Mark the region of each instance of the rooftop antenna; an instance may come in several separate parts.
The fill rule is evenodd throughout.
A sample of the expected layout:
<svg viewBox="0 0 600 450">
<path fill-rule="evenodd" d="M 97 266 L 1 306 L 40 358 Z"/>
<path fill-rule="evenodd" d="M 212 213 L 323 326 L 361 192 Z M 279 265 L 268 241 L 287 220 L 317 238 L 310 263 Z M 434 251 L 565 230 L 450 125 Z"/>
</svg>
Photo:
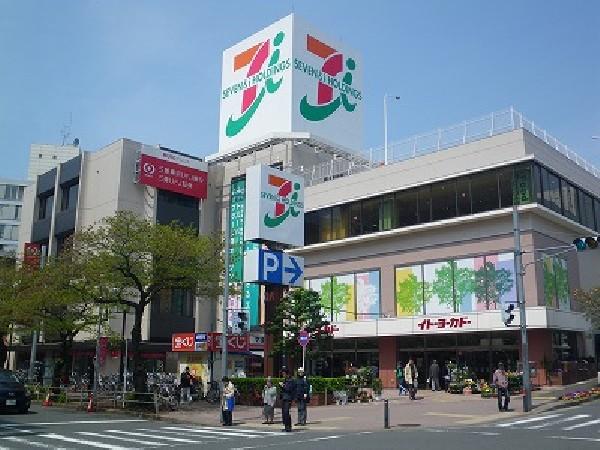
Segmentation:
<svg viewBox="0 0 600 450">
<path fill-rule="evenodd" d="M 62 146 L 66 145 L 65 144 L 68 140 L 71 135 L 72 117 L 72 112 L 70 112 L 69 115 L 69 119 L 68 123 L 65 124 L 61 130 L 62 142 Z"/>
</svg>

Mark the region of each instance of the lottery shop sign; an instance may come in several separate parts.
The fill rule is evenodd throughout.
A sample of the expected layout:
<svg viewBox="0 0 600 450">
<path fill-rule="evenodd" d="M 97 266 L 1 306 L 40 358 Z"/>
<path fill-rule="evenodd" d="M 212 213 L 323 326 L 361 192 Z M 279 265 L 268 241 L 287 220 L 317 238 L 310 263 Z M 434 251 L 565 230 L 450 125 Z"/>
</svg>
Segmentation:
<svg viewBox="0 0 600 450">
<path fill-rule="evenodd" d="M 192 157 L 158 147 L 142 145 L 139 161 L 138 176 L 138 183 L 200 199 L 207 199 L 207 183 L 208 171 L 206 163 Z"/>
<path fill-rule="evenodd" d="M 471 328 L 472 321 L 469 317 L 462 316 L 458 317 L 445 317 L 423 318 L 417 322 L 417 329 L 420 331 L 434 331 L 455 330 L 459 330 Z"/>
<path fill-rule="evenodd" d="M 172 335 L 172 352 L 191 352 L 195 351 L 195 333 L 177 333 Z"/>
</svg>

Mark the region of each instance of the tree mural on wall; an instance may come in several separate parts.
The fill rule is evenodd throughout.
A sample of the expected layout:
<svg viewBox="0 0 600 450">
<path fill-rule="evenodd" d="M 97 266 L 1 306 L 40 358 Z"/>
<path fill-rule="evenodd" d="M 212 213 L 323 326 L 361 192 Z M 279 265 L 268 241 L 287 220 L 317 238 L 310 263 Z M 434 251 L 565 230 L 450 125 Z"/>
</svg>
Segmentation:
<svg viewBox="0 0 600 450">
<path fill-rule="evenodd" d="M 334 321 L 342 312 L 346 310 L 346 306 L 351 287 L 345 283 L 340 283 L 335 276 L 330 278 L 330 281 L 323 283 L 321 296 L 322 302 L 326 308 L 326 311 L 332 310 Z M 329 304 L 330 298 L 332 302 Z"/>
<path fill-rule="evenodd" d="M 453 270 L 455 265 L 455 261 L 446 261 L 443 265 L 435 270 L 435 278 L 432 284 L 432 290 L 439 300 L 439 304 L 453 308 L 454 308 L 453 275 Z"/>
<path fill-rule="evenodd" d="M 512 274 L 509 270 L 502 268 L 497 268 L 492 261 L 486 261 L 485 265 L 475 271 L 474 284 L 475 282 L 475 293 L 479 303 L 486 301 L 486 308 L 488 309 L 493 302 L 496 308 L 499 304 L 502 296 L 511 291 L 514 283 Z"/>
<path fill-rule="evenodd" d="M 427 302 L 431 299 L 432 293 L 432 288 L 430 283 L 419 281 L 414 273 L 410 273 L 403 281 L 397 283 L 396 296 L 396 303 L 399 311 L 410 314 L 421 314 L 423 311 L 423 297 L 425 298 L 425 302 Z"/>
</svg>

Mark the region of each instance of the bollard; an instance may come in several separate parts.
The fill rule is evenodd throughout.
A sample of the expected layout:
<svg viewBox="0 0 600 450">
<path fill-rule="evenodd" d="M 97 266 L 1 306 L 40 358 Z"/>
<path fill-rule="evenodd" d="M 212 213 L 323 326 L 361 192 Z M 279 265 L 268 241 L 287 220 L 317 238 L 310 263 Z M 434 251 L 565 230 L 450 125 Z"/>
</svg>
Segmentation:
<svg viewBox="0 0 600 450">
<path fill-rule="evenodd" d="M 159 411 L 160 407 L 158 399 L 158 395 L 155 391 L 154 396 L 154 402 L 155 406 L 156 418 L 158 418 L 160 414 Z"/>
<path fill-rule="evenodd" d="M 386 398 L 386 400 L 384 400 L 384 428 L 386 429 L 390 429 L 389 420 L 389 402 Z"/>
</svg>

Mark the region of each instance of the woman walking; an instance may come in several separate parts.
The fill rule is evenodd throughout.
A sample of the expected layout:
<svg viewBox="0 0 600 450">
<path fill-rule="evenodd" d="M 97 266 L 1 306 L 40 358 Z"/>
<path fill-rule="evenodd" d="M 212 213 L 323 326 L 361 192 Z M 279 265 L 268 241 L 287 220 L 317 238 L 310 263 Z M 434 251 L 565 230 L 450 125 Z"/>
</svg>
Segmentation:
<svg viewBox="0 0 600 450">
<path fill-rule="evenodd" d="M 263 413 L 265 420 L 264 424 L 274 424 L 274 411 L 277 395 L 277 388 L 272 384 L 272 380 L 271 376 L 269 376 L 263 389 L 262 395 L 263 403 Z"/>
<path fill-rule="evenodd" d="M 235 404 L 235 387 L 231 381 L 226 377 L 222 377 L 223 385 L 222 408 L 222 418 L 223 426 L 232 426 L 232 415 Z"/>
<path fill-rule="evenodd" d="M 410 400 L 415 400 L 416 396 L 416 391 L 418 383 L 418 372 L 413 360 L 411 358 L 405 367 L 404 371 L 405 381 L 408 387 L 409 391 L 409 396 Z"/>
</svg>

